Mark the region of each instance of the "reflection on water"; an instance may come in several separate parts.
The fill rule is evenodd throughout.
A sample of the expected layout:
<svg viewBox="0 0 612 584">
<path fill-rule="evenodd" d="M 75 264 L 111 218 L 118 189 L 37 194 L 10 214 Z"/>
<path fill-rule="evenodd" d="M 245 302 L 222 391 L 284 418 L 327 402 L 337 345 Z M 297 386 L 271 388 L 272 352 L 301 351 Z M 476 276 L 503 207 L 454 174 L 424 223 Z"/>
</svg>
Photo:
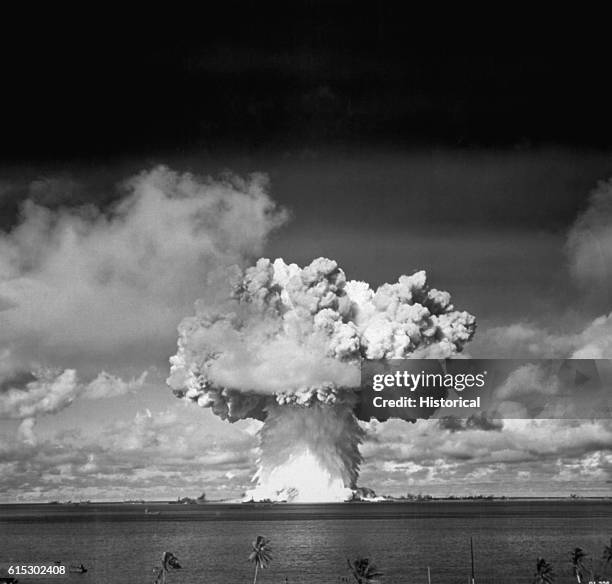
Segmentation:
<svg viewBox="0 0 612 584">
<path fill-rule="evenodd" d="M 153 569 L 166 549 L 175 552 L 185 569 L 170 573 L 167 582 L 196 583 L 251 583 L 253 566 L 247 561 L 251 541 L 260 533 L 272 539 L 273 559 L 270 569 L 261 573 L 258 582 L 337 583 L 346 573 L 346 557 L 370 556 L 385 573 L 385 583 L 426 581 L 427 565 L 431 566 L 433 583 L 465 583 L 469 573 L 469 536 L 475 538 L 476 574 L 483 582 L 530 582 L 538 555 L 553 563 L 559 582 L 571 582 L 567 552 L 578 545 L 599 559 L 604 544 L 612 537 L 612 504 L 608 502 L 513 501 L 509 502 L 438 502 L 376 505 L 231 506 L 209 505 L 199 506 L 145 505 L 160 515 L 144 514 L 144 505 L 30 506 L 0 506 L 1 563 L 54 562 L 84 564 L 90 569 L 87 574 L 71 574 L 68 581 L 85 583 L 124 582 L 151 582 Z M 39 578 L 32 581 L 40 583 L 47 581 Z M 66 581 L 53 578 L 50 582 Z"/>
</svg>

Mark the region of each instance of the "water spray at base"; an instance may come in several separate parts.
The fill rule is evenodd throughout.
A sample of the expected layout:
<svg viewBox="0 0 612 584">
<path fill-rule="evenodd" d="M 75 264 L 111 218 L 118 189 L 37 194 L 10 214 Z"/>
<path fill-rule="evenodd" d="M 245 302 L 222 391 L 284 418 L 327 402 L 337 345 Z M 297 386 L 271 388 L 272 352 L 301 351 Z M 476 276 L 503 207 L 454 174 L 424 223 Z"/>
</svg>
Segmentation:
<svg viewBox="0 0 612 584">
<path fill-rule="evenodd" d="M 260 456 L 258 462 L 258 470 L 254 478 L 258 485 L 247 493 L 247 498 L 256 500 L 269 499 L 274 500 L 281 499 L 299 502 L 345 501 L 350 498 L 356 485 L 361 458 L 359 448 L 364 433 L 353 413 L 353 403 L 347 402 L 330 405 L 319 403 L 310 406 L 300 405 L 278 405 L 268 408 L 268 415 L 260 433 Z"/>
<path fill-rule="evenodd" d="M 247 493 L 247 499 L 304 502 L 342 501 L 352 498 L 362 460 L 359 448 L 365 434 L 354 412 L 360 381 L 360 364 L 363 359 L 446 358 L 460 352 L 475 332 L 474 316 L 454 309 L 448 293 L 427 287 L 425 271 L 402 277 L 394 284 L 384 284 L 374 291 L 364 282 L 348 281 L 335 261 L 319 257 L 303 269 L 294 264 L 262 259 L 239 275 L 234 283 L 232 296 L 221 306 L 209 307 L 204 300 L 197 302 L 195 316 L 185 318 L 179 327 L 178 352 L 171 359 L 171 372 L 168 383 L 176 395 L 208 408 L 229 422 L 247 418 L 261 419 L 260 450 L 254 488 Z"/>
</svg>

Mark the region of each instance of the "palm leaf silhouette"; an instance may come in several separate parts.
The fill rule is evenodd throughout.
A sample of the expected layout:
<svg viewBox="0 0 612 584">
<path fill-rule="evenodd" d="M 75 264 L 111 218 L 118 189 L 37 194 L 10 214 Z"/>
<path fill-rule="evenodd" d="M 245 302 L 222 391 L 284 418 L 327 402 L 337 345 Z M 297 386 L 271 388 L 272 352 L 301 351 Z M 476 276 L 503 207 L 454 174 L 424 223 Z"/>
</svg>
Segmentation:
<svg viewBox="0 0 612 584">
<path fill-rule="evenodd" d="M 348 558 L 347 561 L 349 571 L 357 584 L 374 584 L 380 581 L 384 574 L 378 570 L 374 563 L 369 560 L 369 558 L 359 557 L 352 561 Z"/>
<path fill-rule="evenodd" d="M 570 563 L 572 567 L 572 574 L 576 579 L 578 584 L 582 584 L 582 580 L 586 569 L 584 565 L 584 561 L 588 555 L 580 547 L 576 547 L 570 554 Z"/>
<path fill-rule="evenodd" d="M 551 584 L 554 580 L 555 576 L 553 572 L 552 567 L 544 558 L 538 558 L 536 564 L 536 572 L 534 576 L 533 584 Z"/>
<path fill-rule="evenodd" d="M 264 569 L 268 566 L 272 559 L 270 543 L 270 540 L 260 534 L 252 544 L 252 550 L 247 559 L 255 564 L 255 570 L 253 583 L 256 584 L 257 580 L 258 570 L 260 568 Z"/>
<path fill-rule="evenodd" d="M 155 575 L 154 584 L 166 584 L 166 575 L 169 569 L 181 569 L 182 567 L 179 562 L 175 555 L 171 552 L 165 551 L 162 557 L 161 567 L 155 571 Z"/>
</svg>

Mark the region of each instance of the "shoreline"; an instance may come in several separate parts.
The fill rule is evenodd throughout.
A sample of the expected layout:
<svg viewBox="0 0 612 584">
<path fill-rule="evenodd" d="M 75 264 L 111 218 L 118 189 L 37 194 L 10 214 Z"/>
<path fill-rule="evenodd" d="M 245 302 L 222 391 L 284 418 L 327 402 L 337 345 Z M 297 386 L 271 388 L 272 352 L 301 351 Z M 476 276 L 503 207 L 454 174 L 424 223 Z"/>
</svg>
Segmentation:
<svg viewBox="0 0 612 584">
<path fill-rule="evenodd" d="M 415 505 L 443 503 L 466 503 L 561 502 L 575 503 L 586 502 L 601 503 L 612 502 L 612 496 L 581 496 L 577 497 L 462 497 L 409 499 L 390 499 L 374 501 L 362 500 L 339 502 L 311 502 L 299 503 L 295 502 L 249 501 L 245 502 L 230 500 L 209 501 L 201 503 L 178 503 L 174 500 L 105 501 L 27 502 L 0 502 L 0 507 L 36 506 L 57 507 L 125 506 L 130 507 L 153 505 L 161 505 L 179 508 L 215 507 L 219 506 L 234 507 L 292 507 L 349 506 L 364 505 L 371 506 L 396 504 L 400 505 L 404 504 Z"/>
</svg>

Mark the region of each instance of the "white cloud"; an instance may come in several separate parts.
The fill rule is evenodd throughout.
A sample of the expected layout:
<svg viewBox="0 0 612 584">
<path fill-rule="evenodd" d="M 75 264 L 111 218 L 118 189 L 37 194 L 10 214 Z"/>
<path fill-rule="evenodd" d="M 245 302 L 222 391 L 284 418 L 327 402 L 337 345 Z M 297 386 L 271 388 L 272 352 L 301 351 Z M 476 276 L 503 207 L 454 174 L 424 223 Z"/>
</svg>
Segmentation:
<svg viewBox="0 0 612 584">
<path fill-rule="evenodd" d="M 460 432 L 442 429 L 436 420 L 423 420 L 413 424 L 392 420 L 383 424 L 370 424 L 368 435 L 363 451 L 366 462 L 362 469 L 360 484 L 380 491 L 400 495 L 410 490 L 441 495 L 487 493 L 514 495 L 525 494 L 527 488 L 538 494 L 547 496 L 558 494 L 566 496 L 571 492 L 588 492 L 600 495 L 609 493 L 609 481 L 612 477 L 611 451 L 612 447 L 612 427 L 608 421 L 568 420 L 505 420 L 503 431 L 487 432 L 478 428 L 467 428 Z M 563 484 L 551 487 L 550 478 L 559 474 L 559 460 L 564 467 L 580 469 L 577 473 L 565 473 Z M 587 485 L 583 481 L 587 473 L 595 479 Z M 527 475 L 531 478 L 528 486 L 519 481 Z"/>
<path fill-rule="evenodd" d="M 143 372 L 139 377 L 126 381 L 114 375 L 109 374 L 105 372 L 101 372 L 96 378 L 86 385 L 85 385 L 81 395 L 87 399 L 93 399 L 110 398 L 125 394 L 129 392 L 135 391 L 143 387 L 147 376 L 147 372 Z"/>
<path fill-rule="evenodd" d="M 78 385 L 75 370 L 68 369 L 57 375 L 44 375 L 20 387 L 9 387 L 0 393 L 0 418 L 9 418 L 18 419 L 33 418 L 40 415 L 53 413 L 65 408 L 76 398 L 78 391 Z"/>
<path fill-rule="evenodd" d="M 284 212 L 277 210 L 266 192 L 267 184 L 264 176 L 255 175 L 246 180 L 231 176 L 219 181 L 176 173 L 160 167 L 139 175 L 124 184 L 126 196 L 109 210 L 92 208 L 50 210 L 30 202 L 25 203 L 21 223 L 10 232 L 0 236 L 0 326 L 0 349 L 10 347 L 15 358 L 27 367 L 31 358 L 65 367 L 90 360 L 96 368 L 100 363 L 145 361 L 166 356 L 175 342 L 177 324 L 185 314 L 192 312 L 194 299 L 213 293 L 208 284 L 219 275 L 219 271 L 260 253 L 269 233 L 286 219 Z"/>
<path fill-rule="evenodd" d="M 9 360 L 9 364 L 4 366 L 0 357 L 0 372 L 4 369 L 5 375 L 0 374 L 0 419 L 18 419 L 23 420 L 20 433 L 28 440 L 33 440 L 34 419 L 40 416 L 56 413 L 70 406 L 77 398 L 93 400 L 111 398 L 141 389 L 145 384 L 147 372 L 143 372 L 140 376 L 127 381 L 117 376 L 102 372 L 89 383 L 81 383 L 74 368 L 61 371 L 50 369 L 40 369 L 33 371 L 13 371 L 10 364 L 10 354 L 5 352 L 4 356 Z"/>
<path fill-rule="evenodd" d="M 17 500 L 90 499 L 106 500 L 132 498 L 174 498 L 187 495 L 196 497 L 204 490 L 212 497 L 237 497 L 248 487 L 255 468 L 256 439 L 238 425 L 222 424 L 209 413 L 189 408 L 179 402 L 174 402 L 168 410 L 140 412 L 130 419 L 109 423 L 96 433 L 78 430 L 58 432 L 52 440 L 37 442 L 24 441 L 13 435 L 0 436 L 0 500 L 11 501 Z"/>
<path fill-rule="evenodd" d="M 146 372 L 129 379 L 129 375 L 156 365 L 164 367 L 176 344 L 176 327 L 185 314 L 193 312 L 193 301 L 203 296 L 213 304 L 216 294 L 227 294 L 227 270 L 260 253 L 269 233 L 287 219 L 267 194 L 267 179 L 261 174 L 244 179 L 229 175 L 219 180 L 177 173 L 162 166 L 129 179 L 122 187 L 125 196 L 107 210 L 93 207 L 49 209 L 31 201 L 25 202 L 20 222 L 9 233 L 0 233 L 0 418 L 23 420 L 18 435 L 33 444 L 35 418 L 59 412 L 78 399 L 114 398 L 144 387 Z M 73 191 L 81 186 L 65 179 L 33 183 L 29 193 L 37 200 L 50 204 L 63 199 L 62 189 Z"/>
</svg>

